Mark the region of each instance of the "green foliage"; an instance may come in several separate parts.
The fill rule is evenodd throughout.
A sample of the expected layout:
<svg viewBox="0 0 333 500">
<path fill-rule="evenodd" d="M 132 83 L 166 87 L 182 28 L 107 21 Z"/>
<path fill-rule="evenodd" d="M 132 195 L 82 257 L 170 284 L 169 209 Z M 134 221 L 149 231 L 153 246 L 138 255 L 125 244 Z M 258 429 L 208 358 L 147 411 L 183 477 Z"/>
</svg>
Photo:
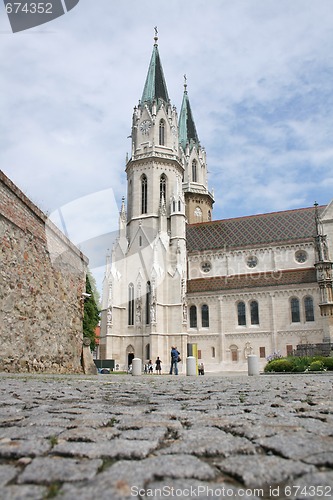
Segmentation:
<svg viewBox="0 0 333 500">
<path fill-rule="evenodd" d="M 333 357 L 326 357 L 322 359 L 323 364 L 326 370 L 327 369 L 329 371 L 333 371 Z"/>
<path fill-rule="evenodd" d="M 322 362 L 323 361 L 318 360 L 316 361 L 312 361 L 309 366 L 309 371 L 322 371 L 324 370 L 324 366 Z"/>
<path fill-rule="evenodd" d="M 308 356 L 301 357 L 295 356 L 289 356 L 286 358 L 282 358 L 273 360 L 268 362 L 263 371 L 267 373 L 272 372 L 284 372 L 303 373 L 307 371 L 316 371 L 333 370 L 333 357 L 313 356 L 314 357 Z"/>
<path fill-rule="evenodd" d="M 99 309 L 96 303 L 99 299 L 97 293 L 97 297 L 95 301 L 95 296 L 97 292 L 94 293 L 93 287 L 97 288 L 96 287 L 94 280 L 89 271 L 86 278 L 86 293 L 91 295 L 85 299 L 84 304 L 83 333 L 83 335 L 91 340 L 90 348 L 93 352 L 96 346 L 96 337 L 95 330 L 98 324 L 100 319 L 99 314 Z M 95 284 L 92 287 L 91 282 Z"/>
<path fill-rule="evenodd" d="M 311 362 L 312 358 L 308 356 L 300 357 L 297 356 L 293 357 L 291 356 L 287 358 L 292 362 L 292 372 L 301 373 L 305 371 L 309 366 Z"/>
<path fill-rule="evenodd" d="M 280 358 L 282 359 L 276 359 L 271 361 L 265 366 L 264 371 L 267 372 L 291 372 L 292 370 L 293 365 L 289 357 L 288 359 L 284 358 Z"/>
</svg>

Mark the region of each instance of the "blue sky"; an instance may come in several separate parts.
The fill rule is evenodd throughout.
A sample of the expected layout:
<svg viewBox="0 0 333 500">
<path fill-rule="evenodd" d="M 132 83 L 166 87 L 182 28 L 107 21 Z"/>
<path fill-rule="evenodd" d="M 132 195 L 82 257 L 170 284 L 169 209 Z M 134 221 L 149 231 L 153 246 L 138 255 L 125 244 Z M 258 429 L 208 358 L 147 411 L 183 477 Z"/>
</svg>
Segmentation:
<svg viewBox="0 0 333 500">
<path fill-rule="evenodd" d="M 113 231 L 116 226 L 116 207 L 126 195 L 125 158 L 130 149 L 131 112 L 141 96 L 152 50 L 155 24 L 159 29 L 159 49 L 171 100 L 179 112 L 183 90 L 183 74 L 187 74 L 190 101 L 199 137 L 207 152 L 210 186 L 215 192 L 214 219 L 226 218 L 310 206 L 315 202 L 327 204 L 333 198 L 333 9 L 331 0 L 171 0 L 139 1 L 81 0 L 73 10 L 52 22 L 25 32 L 12 34 L 4 9 L 0 10 L 0 86 L 2 93 L 0 104 L 0 168 L 43 210 L 50 214 L 65 206 L 81 210 L 82 216 L 76 222 L 76 243 L 91 234 Z M 93 198 L 103 212 L 96 215 L 96 220 L 86 221 L 86 203 Z"/>
</svg>

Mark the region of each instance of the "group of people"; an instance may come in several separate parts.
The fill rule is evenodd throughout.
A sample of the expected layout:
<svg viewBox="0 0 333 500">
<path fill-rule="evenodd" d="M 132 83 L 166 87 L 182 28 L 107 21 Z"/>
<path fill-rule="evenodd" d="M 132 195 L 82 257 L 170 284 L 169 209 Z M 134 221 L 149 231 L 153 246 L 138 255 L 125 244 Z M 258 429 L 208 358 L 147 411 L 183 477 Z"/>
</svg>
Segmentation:
<svg viewBox="0 0 333 500">
<path fill-rule="evenodd" d="M 172 346 L 171 351 L 171 359 L 170 372 L 168 373 L 178 375 L 178 364 L 181 360 L 179 351 L 177 350 L 177 346 Z M 148 362 L 144 364 L 144 373 L 147 374 L 153 374 L 154 370 L 154 366 L 151 359 Z M 155 365 L 155 371 L 159 374 L 161 374 L 162 370 L 162 362 L 158 356 L 154 363 Z"/>
<path fill-rule="evenodd" d="M 144 366 L 144 373 L 147 374 L 153 374 L 154 367 L 152 363 L 152 360 L 149 360 Z M 157 358 L 155 361 L 155 369 L 158 374 L 161 374 L 161 365 L 162 365 L 161 361 L 159 357 L 157 357 Z"/>
<path fill-rule="evenodd" d="M 172 346 L 171 351 L 171 362 L 169 374 L 172 375 L 173 373 L 178 376 L 178 363 L 181 362 L 180 352 L 178 351 L 177 346 Z M 153 374 L 154 370 L 154 366 L 151 359 L 144 365 L 144 374 Z M 162 362 L 158 356 L 155 362 L 155 371 L 160 375 L 162 371 Z M 204 366 L 202 362 L 198 367 L 198 375 L 204 375 Z"/>
</svg>

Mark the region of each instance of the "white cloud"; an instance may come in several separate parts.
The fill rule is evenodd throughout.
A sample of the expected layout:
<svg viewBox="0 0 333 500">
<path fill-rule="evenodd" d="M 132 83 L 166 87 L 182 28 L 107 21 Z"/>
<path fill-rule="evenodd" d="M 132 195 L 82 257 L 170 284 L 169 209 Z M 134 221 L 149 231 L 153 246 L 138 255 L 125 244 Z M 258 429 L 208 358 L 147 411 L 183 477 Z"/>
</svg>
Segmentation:
<svg viewBox="0 0 333 500">
<path fill-rule="evenodd" d="M 332 197 L 333 61 L 331 55 L 333 40 L 333 13 L 331 0 L 250 0 L 182 0 L 155 0 L 153 9 L 150 0 L 119 2 L 104 0 L 86 2 L 82 0 L 71 12 L 48 24 L 25 33 L 11 34 L 4 11 L 0 13 L 0 56 L 2 63 L 0 83 L 3 98 L 0 102 L 0 164 L 5 173 L 44 210 L 50 212 L 72 201 L 104 189 L 113 189 L 119 207 L 122 196 L 126 194 L 125 157 L 130 150 L 130 133 L 132 109 L 140 99 L 152 50 L 154 25 L 158 24 L 160 53 L 171 100 L 180 109 L 183 75 L 187 74 L 190 100 L 200 139 L 207 151 L 211 187 L 215 188 L 215 219 L 311 205 L 314 200 L 326 204 Z"/>
</svg>

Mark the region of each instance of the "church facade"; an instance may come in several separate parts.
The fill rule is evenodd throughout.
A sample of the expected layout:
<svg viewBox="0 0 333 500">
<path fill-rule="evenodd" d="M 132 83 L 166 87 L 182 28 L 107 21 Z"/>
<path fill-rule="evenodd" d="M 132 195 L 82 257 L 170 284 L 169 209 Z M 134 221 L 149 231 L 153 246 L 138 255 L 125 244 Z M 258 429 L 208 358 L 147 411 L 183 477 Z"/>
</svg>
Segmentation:
<svg viewBox="0 0 333 500">
<path fill-rule="evenodd" d="M 126 166 L 127 184 L 127 205 L 123 199 L 119 220 L 119 236 L 107 260 L 103 289 L 100 347 L 100 359 L 114 359 L 119 369 L 127 369 L 134 356 L 146 361 L 160 356 L 163 373 L 169 370 L 171 345 L 176 345 L 184 361 L 190 345 L 196 345 L 199 361 L 204 363 L 206 371 L 246 371 L 248 354 L 257 354 L 262 368 L 266 363 L 266 357 L 278 351 L 283 355 L 290 353 L 298 344 L 333 342 L 332 254 L 333 250 L 333 201 L 328 205 L 216 221 L 212 220 L 214 194 L 208 189 L 206 154 L 199 141 L 192 113 L 185 80 L 183 99 L 179 115 L 170 101 L 156 38 L 141 100 L 134 109 L 132 127 L 132 152 Z"/>
</svg>

